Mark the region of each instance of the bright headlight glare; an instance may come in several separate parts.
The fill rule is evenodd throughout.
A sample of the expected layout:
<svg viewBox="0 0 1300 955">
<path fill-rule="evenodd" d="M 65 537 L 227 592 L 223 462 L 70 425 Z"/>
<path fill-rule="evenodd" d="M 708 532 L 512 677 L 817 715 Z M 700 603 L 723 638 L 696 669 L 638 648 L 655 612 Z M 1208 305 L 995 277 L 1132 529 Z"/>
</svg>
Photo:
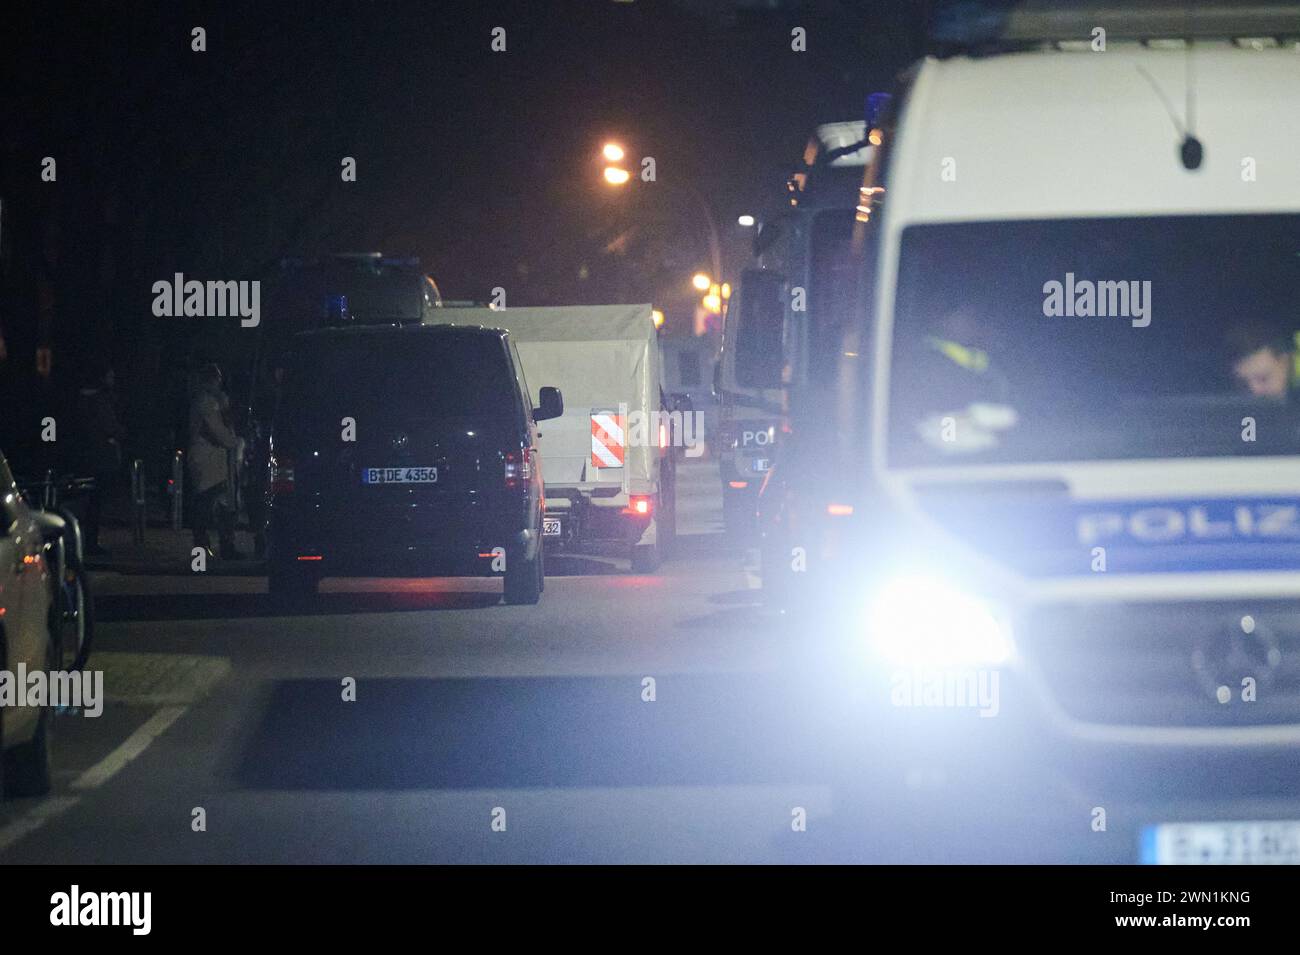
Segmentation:
<svg viewBox="0 0 1300 955">
<path fill-rule="evenodd" d="M 888 581 L 875 593 L 867 608 L 867 637 L 876 654 L 892 665 L 908 667 L 996 666 L 1007 662 L 1013 651 L 1008 630 L 984 600 L 939 581 L 923 577 L 903 577 Z"/>
</svg>

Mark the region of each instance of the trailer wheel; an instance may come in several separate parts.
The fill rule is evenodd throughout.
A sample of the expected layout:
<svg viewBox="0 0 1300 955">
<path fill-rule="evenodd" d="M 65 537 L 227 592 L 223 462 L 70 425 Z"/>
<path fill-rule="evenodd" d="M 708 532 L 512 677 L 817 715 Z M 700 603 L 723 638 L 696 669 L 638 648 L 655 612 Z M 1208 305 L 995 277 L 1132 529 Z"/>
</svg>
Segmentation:
<svg viewBox="0 0 1300 955">
<path fill-rule="evenodd" d="M 631 555 L 631 568 L 634 573 L 653 573 L 660 567 L 662 556 L 658 544 L 641 545 L 637 544 L 632 546 Z"/>
</svg>

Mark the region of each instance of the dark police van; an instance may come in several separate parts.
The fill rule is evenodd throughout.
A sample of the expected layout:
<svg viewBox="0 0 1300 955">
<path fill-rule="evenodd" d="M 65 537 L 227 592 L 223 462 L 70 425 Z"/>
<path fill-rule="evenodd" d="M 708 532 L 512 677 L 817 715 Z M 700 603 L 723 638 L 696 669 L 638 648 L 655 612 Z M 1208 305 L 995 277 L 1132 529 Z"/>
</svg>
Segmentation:
<svg viewBox="0 0 1300 955">
<path fill-rule="evenodd" d="M 542 387 L 536 408 L 508 333 L 488 328 L 414 325 L 322 329 L 296 335 L 287 353 L 270 441 L 268 579 L 274 597 L 310 597 L 323 576 L 503 576 L 507 603 L 537 603 L 544 583 L 541 524 L 544 501 L 536 422 L 560 416 L 563 405 L 558 389 Z"/>
</svg>

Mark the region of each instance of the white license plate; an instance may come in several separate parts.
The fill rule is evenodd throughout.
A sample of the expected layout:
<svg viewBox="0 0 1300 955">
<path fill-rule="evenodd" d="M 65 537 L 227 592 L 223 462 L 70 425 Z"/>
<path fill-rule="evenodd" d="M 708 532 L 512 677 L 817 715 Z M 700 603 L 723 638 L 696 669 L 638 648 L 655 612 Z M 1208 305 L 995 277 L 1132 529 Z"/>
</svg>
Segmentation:
<svg viewBox="0 0 1300 955">
<path fill-rule="evenodd" d="M 543 518 L 542 529 L 544 537 L 557 537 L 561 536 L 562 528 L 560 518 Z"/>
<path fill-rule="evenodd" d="M 1208 865 L 1221 864 L 1300 864 L 1300 821 L 1280 821 L 1168 823 L 1144 827 L 1141 833 L 1140 860 L 1143 864 Z"/>
<path fill-rule="evenodd" d="M 437 468 L 421 467 L 406 467 L 402 468 L 363 468 L 361 474 L 363 484 L 424 484 L 437 482 Z"/>
<path fill-rule="evenodd" d="M 770 468 L 770 460 L 766 459 L 755 459 L 753 462 L 753 470 L 760 473 L 768 471 Z"/>
</svg>

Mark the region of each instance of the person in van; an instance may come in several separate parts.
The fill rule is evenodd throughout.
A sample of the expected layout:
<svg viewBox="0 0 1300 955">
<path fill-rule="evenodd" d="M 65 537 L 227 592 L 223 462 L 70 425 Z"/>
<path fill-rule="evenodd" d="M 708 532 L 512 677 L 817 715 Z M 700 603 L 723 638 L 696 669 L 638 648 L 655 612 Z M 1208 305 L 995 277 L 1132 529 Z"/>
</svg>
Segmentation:
<svg viewBox="0 0 1300 955">
<path fill-rule="evenodd" d="M 929 410 L 939 412 L 957 411 L 976 403 L 1006 403 L 1010 397 L 1009 383 L 998 362 L 991 356 L 995 343 L 990 340 L 975 308 L 968 306 L 961 306 L 950 311 L 934 324 L 922 341 L 923 352 L 918 361 L 918 386 L 924 389 Z"/>
<path fill-rule="evenodd" d="M 1297 333 L 1288 333 L 1262 322 L 1250 322 L 1233 327 L 1224 337 L 1230 372 L 1240 387 L 1254 397 L 1286 400 L 1295 389 L 1300 376 L 1297 366 Z"/>
</svg>

